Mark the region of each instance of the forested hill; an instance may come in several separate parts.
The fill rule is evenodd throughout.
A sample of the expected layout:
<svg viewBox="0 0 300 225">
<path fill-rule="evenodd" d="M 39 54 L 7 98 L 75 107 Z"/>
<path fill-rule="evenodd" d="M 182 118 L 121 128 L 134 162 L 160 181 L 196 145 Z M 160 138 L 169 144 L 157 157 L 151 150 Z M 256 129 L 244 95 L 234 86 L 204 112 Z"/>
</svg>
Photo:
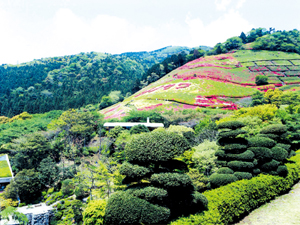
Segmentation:
<svg viewBox="0 0 300 225">
<path fill-rule="evenodd" d="M 99 53 L 93 52 L 67 56 L 40 59 L 18 65 L 8 65 L 4 64 L 0 66 L 0 115 L 11 116 L 18 114 L 24 111 L 31 113 L 41 113 L 56 109 L 60 109 L 65 110 L 71 108 L 77 108 L 89 104 L 95 104 L 101 101 L 102 96 L 107 95 L 113 91 L 120 91 L 120 95 L 124 96 L 131 94 L 132 89 L 151 66 L 162 61 L 169 56 L 181 52 L 189 53 L 192 49 L 185 47 L 175 47 L 170 46 L 150 52 L 131 52 L 113 55 L 105 53 Z"/>
</svg>

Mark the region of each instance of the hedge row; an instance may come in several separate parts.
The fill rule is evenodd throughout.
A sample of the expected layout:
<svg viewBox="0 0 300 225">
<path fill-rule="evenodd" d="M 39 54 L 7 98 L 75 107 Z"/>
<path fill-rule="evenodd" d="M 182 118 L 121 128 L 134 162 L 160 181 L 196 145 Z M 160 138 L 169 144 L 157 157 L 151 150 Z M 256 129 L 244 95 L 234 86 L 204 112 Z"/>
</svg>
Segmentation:
<svg viewBox="0 0 300 225">
<path fill-rule="evenodd" d="M 290 159 L 293 163 L 287 163 L 288 173 L 286 177 L 282 177 L 262 174 L 249 180 L 241 180 L 213 190 L 207 191 L 203 193 L 208 198 L 208 210 L 186 217 L 179 218 L 171 223 L 173 225 L 202 224 L 231 224 L 239 220 L 246 214 L 257 208 L 261 205 L 288 191 L 300 178 L 300 150 L 298 154 Z"/>
</svg>

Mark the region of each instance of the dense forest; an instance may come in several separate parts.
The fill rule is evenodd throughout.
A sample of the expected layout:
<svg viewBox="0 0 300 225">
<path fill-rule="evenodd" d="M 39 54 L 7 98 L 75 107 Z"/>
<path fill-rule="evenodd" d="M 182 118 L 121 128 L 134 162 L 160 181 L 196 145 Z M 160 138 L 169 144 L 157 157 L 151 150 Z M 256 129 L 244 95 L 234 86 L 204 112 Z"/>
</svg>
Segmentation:
<svg viewBox="0 0 300 225">
<path fill-rule="evenodd" d="M 25 111 L 32 113 L 41 113 L 56 109 L 65 110 L 69 108 L 78 108 L 84 105 L 99 103 L 104 95 L 108 95 L 113 91 L 119 91 L 121 96 L 132 95 L 132 90 L 136 83 L 148 70 L 153 65 L 160 62 L 170 55 L 181 52 L 189 52 L 191 49 L 184 47 L 173 47 L 169 46 L 152 52 L 138 52 L 126 53 L 115 55 L 91 52 L 92 53 L 82 53 L 75 55 L 42 59 L 18 65 L 4 65 L 0 66 L 0 115 L 11 117 Z"/>
</svg>

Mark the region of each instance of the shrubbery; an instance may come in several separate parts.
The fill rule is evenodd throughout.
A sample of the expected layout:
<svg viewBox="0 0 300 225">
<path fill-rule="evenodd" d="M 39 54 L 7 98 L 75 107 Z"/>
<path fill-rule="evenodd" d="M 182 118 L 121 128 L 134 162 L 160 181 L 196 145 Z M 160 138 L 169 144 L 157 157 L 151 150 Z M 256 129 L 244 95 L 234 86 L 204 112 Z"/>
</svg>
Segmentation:
<svg viewBox="0 0 300 225">
<path fill-rule="evenodd" d="M 141 134 L 134 137 L 126 144 L 125 151 L 127 162 L 124 162 L 120 169 L 120 173 L 126 176 L 122 182 L 128 184 L 126 191 L 114 193 L 108 200 L 106 210 L 106 222 L 109 224 L 151 224 L 164 223 L 181 215 L 187 215 L 205 208 L 207 202 L 205 197 L 201 194 L 196 192 L 191 179 L 187 174 L 180 173 L 176 171 L 185 171 L 187 166 L 184 162 L 173 158 L 182 155 L 185 151 L 190 149 L 190 145 L 184 137 L 173 132 L 168 132 L 163 130 L 154 132 Z"/>
<path fill-rule="evenodd" d="M 286 177 L 282 177 L 262 174 L 249 180 L 241 180 L 216 189 L 204 192 L 204 194 L 208 200 L 208 210 L 187 217 L 183 217 L 171 223 L 171 225 L 205 224 L 233 224 L 247 213 L 279 195 L 289 190 L 300 178 L 300 153 L 290 159 L 293 162 L 277 168 L 278 172 L 284 173 L 287 171 Z"/>
</svg>

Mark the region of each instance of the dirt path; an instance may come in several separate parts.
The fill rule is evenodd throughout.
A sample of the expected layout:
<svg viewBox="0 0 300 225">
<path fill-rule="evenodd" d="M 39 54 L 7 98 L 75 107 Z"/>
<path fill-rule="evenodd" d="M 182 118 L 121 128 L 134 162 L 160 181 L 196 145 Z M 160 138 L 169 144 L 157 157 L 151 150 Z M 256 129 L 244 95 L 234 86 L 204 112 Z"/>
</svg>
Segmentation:
<svg viewBox="0 0 300 225">
<path fill-rule="evenodd" d="M 292 189 L 289 193 L 276 198 L 269 203 L 265 204 L 251 213 L 236 225 L 289 225 L 300 224 L 300 182 L 294 185 Z"/>
</svg>

